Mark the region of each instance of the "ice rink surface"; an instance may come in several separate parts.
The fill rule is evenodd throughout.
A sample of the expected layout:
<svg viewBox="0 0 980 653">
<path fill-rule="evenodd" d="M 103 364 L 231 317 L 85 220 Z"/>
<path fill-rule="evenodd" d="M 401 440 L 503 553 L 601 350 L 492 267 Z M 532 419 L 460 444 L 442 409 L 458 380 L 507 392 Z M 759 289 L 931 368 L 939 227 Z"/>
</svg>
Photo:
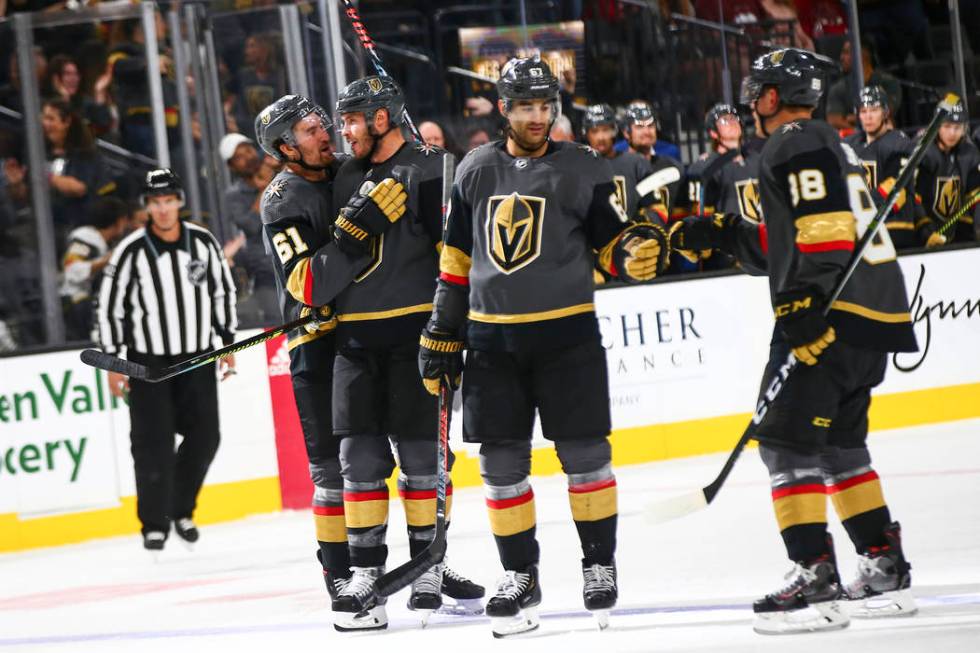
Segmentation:
<svg viewBox="0 0 980 653">
<path fill-rule="evenodd" d="M 535 478 L 543 595 L 541 629 L 518 639 L 493 640 L 486 617 L 433 617 L 425 631 L 405 607 L 406 591 L 388 601 L 389 629 L 381 633 L 341 634 L 333 631 L 326 593 L 313 554 L 312 519 L 304 512 L 290 512 L 202 528 L 202 539 L 191 553 L 172 538 L 156 564 L 134 536 L 0 556 L 0 650 L 169 652 L 214 651 L 298 652 L 361 651 L 538 651 L 612 653 L 622 651 L 744 651 L 938 653 L 980 652 L 980 419 L 878 433 L 871 438 L 872 455 L 894 517 L 901 521 L 920 613 L 913 618 L 854 621 L 846 631 L 764 638 L 752 632 L 751 600 L 776 588 L 789 568 L 771 511 L 766 472 L 755 450 L 747 451 L 712 507 L 683 519 L 652 527 L 643 516 L 645 503 L 706 484 L 720 470 L 722 455 L 618 468 L 620 507 L 619 548 L 620 599 L 609 630 L 599 633 L 582 607 L 578 543 L 567 502 L 564 477 Z M 457 490 L 449 546 L 451 567 L 491 588 L 500 571 L 480 488 Z M 406 560 L 407 543 L 401 506 L 393 500 L 389 527 L 390 564 Z M 855 568 L 855 554 L 844 532 L 831 518 L 842 574 L 849 579 Z"/>
</svg>

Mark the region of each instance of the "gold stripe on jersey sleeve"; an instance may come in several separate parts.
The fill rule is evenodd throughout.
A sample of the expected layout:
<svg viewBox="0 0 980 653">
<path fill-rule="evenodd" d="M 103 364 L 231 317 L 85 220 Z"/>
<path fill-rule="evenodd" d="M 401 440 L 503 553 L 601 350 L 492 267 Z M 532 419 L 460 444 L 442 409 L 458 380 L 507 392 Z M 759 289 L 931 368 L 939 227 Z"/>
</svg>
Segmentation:
<svg viewBox="0 0 980 653">
<path fill-rule="evenodd" d="M 837 300 L 831 306 L 831 310 L 838 310 L 855 314 L 868 319 L 889 323 L 902 323 L 911 322 L 911 317 L 909 312 L 895 313 L 887 313 L 868 308 L 864 306 L 845 301 Z"/>
<path fill-rule="evenodd" d="M 856 222 L 852 213 L 848 211 L 837 211 L 825 213 L 814 214 L 799 218 L 794 222 L 797 229 L 796 243 L 808 245 L 842 241 L 854 241 L 856 232 Z"/>
<path fill-rule="evenodd" d="M 586 303 L 563 308 L 531 313 L 515 314 L 488 314 L 470 310 L 468 318 L 480 322 L 500 324 L 515 324 L 542 321 L 561 318 L 586 313 L 594 312 L 595 308 L 593 303 Z"/>
<path fill-rule="evenodd" d="M 440 271 L 457 277 L 468 278 L 472 262 L 471 257 L 458 248 L 448 245 L 444 245 L 440 255 Z"/>
<path fill-rule="evenodd" d="M 381 311 L 338 314 L 337 319 L 341 322 L 363 321 L 372 320 L 378 320 L 404 316 L 410 314 L 431 312 L 433 305 L 432 303 L 422 304 Z"/>
</svg>

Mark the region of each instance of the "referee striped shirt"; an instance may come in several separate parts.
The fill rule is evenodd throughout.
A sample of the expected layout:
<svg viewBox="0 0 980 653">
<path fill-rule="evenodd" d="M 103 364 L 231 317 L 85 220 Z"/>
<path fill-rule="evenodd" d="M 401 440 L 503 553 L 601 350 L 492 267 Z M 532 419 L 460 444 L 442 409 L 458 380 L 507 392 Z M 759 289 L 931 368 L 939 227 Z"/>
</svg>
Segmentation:
<svg viewBox="0 0 980 653">
<path fill-rule="evenodd" d="M 194 354 L 213 349 L 215 336 L 225 345 L 232 343 L 237 324 L 235 287 L 226 259 L 214 236 L 203 228 L 182 220 L 180 237 L 173 243 L 163 242 L 147 228 L 138 229 L 119 243 L 105 269 L 99 295 L 98 317 L 102 348 L 106 353 L 117 354 L 122 347 L 143 354 L 170 356 Z"/>
</svg>

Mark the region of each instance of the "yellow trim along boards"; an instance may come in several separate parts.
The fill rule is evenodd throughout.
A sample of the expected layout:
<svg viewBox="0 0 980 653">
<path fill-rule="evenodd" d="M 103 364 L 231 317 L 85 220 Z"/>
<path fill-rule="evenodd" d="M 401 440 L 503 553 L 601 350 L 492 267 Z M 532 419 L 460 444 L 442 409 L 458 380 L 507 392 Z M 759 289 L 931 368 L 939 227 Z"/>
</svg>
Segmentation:
<svg viewBox="0 0 980 653">
<path fill-rule="evenodd" d="M 660 460 L 729 451 L 748 424 L 749 413 L 616 430 L 612 436 L 614 465 L 638 464 Z M 134 497 L 124 497 L 119 506 L 87 512 L 26 519 L 21 519 L 15 514 L 0 514 L 0 553 L 76 542 L 96 538 L 138 533 Z M 871 430 L 876 431 L 980 417 L 980 383 L 976 383 L 875 396 L 870 411 Z M 204 486 L 195 518 L 201 525 L 237 519 L 254 514 L 281 511 L 281 501 L 278 478 L 271 477 Z M 455 488 L 480 485 L 478 459 L 458 450 L 452 478 Z M 534 475 L 552 475 L 562 471 L 552 446 L 533 449 L 532 466 Z M 396 473 L 389 479 L 392 497 L 397 497 L 395 483 Z M 931 409 L 941 402 L 945 409 L 940 412 Z"/>
</svg>

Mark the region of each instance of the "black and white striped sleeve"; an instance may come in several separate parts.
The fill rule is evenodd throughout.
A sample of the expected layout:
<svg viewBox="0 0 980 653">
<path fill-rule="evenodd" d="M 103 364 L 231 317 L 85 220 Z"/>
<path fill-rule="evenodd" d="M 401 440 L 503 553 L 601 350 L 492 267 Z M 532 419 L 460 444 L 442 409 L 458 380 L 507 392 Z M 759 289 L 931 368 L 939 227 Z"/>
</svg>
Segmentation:
<svg viewBox="0 0 980 653">
<path fill-rule="evenodd" d="M 209 272 L 213 286 L 212 303 L 212 327 L 214 332 L 220 339 L 224 345 L 232 344 L 237 327 L 236 288 L 226 257 L 213 235 L 208 234 L 209 266 Z"/>
<path fill-rule="evenodd" d="M 104 269 L 99 294 L 97 319 L 98 320 L 100 343 L 105 353 L 117 355 L 125 344 L 125 327 L 126 313 L 125 304 L 129 289 L 134 280 L 134 267 L 135 253 L 138 249 L 127 239 L 117 247 L 108 263 Z"/>
</svg>

